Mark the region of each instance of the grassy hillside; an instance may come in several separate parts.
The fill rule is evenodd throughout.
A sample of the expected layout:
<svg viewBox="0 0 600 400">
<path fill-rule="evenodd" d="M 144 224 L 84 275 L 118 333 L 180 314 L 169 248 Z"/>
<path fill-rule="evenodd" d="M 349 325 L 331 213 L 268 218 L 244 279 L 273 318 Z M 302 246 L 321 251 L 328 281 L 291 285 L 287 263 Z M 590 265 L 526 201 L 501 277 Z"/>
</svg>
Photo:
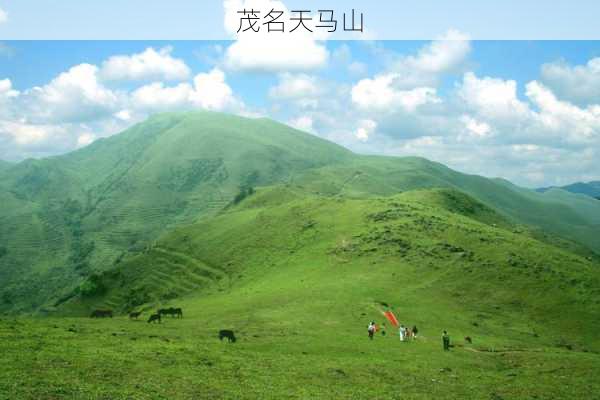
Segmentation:
<svg viewBox="0 0 600 400">
<path fill-rule="evenodd" d="M 157 238 L 175 228 L 210 218 L 259 187 L 284 183 L 294 185 L 304 192 L 324 197 L 342 197 L 350 199 L 366 199 L 397 194 L 408 190 L 434 188 L 457 189 L 480 201 L 513 223 L 526 224 L 541 231 L 538 237 L 559 236 L 600 252 L 600 203 L 577 195 L 548 193 L 542 194 L 520 188 L 503 181 L 462 174 L 424 159 L 365 156 L 354 154 L 334 144 L 266 119 L 249 119 L 209 112 L 159 114 L 117 136 L 98 141 L 85 148 L 65 156 L 26 161 L 0 172 L 0 247 L 0 310 L 13 312 L 52 311 L 66 301 L 85 280 L 121 264 L 128 256 L 149 248 Z"/>
<path fill-rule="evenodd" d="M 262 189 L 213 218 L 171 231 L 146 249 L 126 256 L 118 267 L 98 276 L 90 284 L 106 289 L 69 299 L 61 308 L 64 314 L 85 315 L 96 306 L 125 311 L 135 308 L 150 311 L 162 306 L 183 306 L 184 318 L 153 325 L 120 318 L 93 321 L 85 318 L 6 319 L 0 323 L 1 350 L 9 362 L 0 374 L 0 390 L 19 398 L 87 397 L 184 399 L 189 398 L 353 398 L 475 399 L 586 398 L 600 388 L 594 378 L 600 371 L 600 283 L 599 264 L 535 239 L 491 208 L 458 191 L 446 189 L 417 190 L 386 197 L 352 198 L 307 194 L 305 188 L 289 185 Z M 403 324 L 420 327 L 419 340 L 401 344 L 388 323 L 387 336 L 378 335 L 371 343 L 366 336 L 366 325 L 370 319 L 382 323 L 381 309 L 392 309 Z M 231 346 L 216 339 L 218 329 L 234 329 L 240 340 Z M 448 329 L 456 346 L 448 353 L 442 352 L 439 337 L 443 329 Z M 464 342 L 465 335 L 473 338 L 473 345 Z"/>
</svg>

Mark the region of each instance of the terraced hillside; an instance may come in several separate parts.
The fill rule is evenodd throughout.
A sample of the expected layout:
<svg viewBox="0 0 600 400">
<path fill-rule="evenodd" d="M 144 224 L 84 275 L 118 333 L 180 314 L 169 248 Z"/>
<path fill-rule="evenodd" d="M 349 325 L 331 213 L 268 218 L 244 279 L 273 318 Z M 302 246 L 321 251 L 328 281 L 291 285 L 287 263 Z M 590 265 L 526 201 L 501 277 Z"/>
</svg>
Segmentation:
<svg viewBox="0 0 600 400">
<path fill-rule="evenodd" d="M 311 135 L 265 119 L 250 119 L 209 112 L 160 114 L 116 136 L 98 141 L 85 148 L 67 155 L 40 160 L 28 160 L 0 170 L 0 247 L 0 312 L 50 312 L 70 298 L 87 279 L 119 266 L 129 256 L 152 247 L 156 239 L 175 228 L 213 217 L 262 186 L 286 183 L 297 187 L 306 193 L 333 198 L 366 199 L 397 194 L 409 190 L 440 187 L 461 190 L 512 221 L 539 230 L 539 237 L 548 236 L 565 238 L 583 248 L 578 252 L 600 251 L 600 203 L 593 199 L 558 191 L 541 194 L 514 186 L 507 182 L 462 174 L 424 159 L 362 156 Z"/>
</svg>

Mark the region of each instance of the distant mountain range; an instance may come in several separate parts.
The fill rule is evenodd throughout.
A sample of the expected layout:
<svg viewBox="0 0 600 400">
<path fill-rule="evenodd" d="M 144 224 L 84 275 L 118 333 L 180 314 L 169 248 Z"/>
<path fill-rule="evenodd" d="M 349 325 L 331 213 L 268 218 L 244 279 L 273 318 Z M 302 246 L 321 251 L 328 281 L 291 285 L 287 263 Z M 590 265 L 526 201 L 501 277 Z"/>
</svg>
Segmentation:
<svg viewBox="0 0 600 400">
<path fill-rule="evenodd" d="M 579 182 L 568 185 L 561 187 L 549 187 L 537 189 L 538 192 L 543 193 L 556 188 L 564 190 L 572 193 L 588 195 L 597 199 L 600 199 L 600 181 L 593 181 L 587 183 Z"/>
</svg>

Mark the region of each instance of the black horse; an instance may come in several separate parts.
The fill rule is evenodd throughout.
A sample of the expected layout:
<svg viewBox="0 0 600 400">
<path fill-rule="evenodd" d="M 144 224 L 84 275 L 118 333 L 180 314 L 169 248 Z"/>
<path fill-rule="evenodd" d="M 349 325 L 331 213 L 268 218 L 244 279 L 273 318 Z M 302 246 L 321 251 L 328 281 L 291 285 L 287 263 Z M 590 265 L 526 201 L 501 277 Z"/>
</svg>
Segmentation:
<svg viewBox="0 0 600 400">
<path fill-rule="evenodd" d="M 225 338 L 227 338 L 229 343 L 235 343 L 237 339 L 236 338 L 233 330 L 220 330 L 219 333 L 219 338 L 221 341 Z"/>
<path fill-rule="evenodd" d="M 104 318 L 108 317 L 112 318 L 113 317 L 113 313 L 112 310 L 95 310 L 91 313 L 90 317 L 93 318 Z"/>
<path fill-rule="evenodd" d="M 158 323 L 161 323 L 161 315 L 159 314 L 152 314 L 149 318 L 147 322 L 150 323 L 158 321 Z"/>
<path fill-rule="evenodd" d="M 170 315 L 173 317 L 183 318 L 183 313 L 181 308 L 176 308 L 170 307 L 172 308 L 160 309 L 158 310 L 158 314 L 163 315 Z"/>
</svg>

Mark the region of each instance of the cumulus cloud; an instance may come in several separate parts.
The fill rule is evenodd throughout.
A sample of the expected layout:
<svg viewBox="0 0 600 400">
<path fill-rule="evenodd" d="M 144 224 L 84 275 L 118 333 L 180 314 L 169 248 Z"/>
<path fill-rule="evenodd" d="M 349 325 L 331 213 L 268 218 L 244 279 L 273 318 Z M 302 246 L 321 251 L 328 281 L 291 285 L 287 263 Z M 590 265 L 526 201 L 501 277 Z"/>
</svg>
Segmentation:
<svg viewBox="0 0 600 400">
<path fill-rule="evenodd" d="M 0 102 L 3 98 L 5 99 L 17 97 L 20 93 L 12 88 L 12 83 L 10 79 L 3 79 L 1 80 L 0 81 Z"/>
<path fill-rule="evenodd" d="M 307 132 L 314 133 L 314 128 L 313 126 L 314 122 L 312 117 L 304 115 L 297 118 L 295 118 L 289 121 L 289 125 L 299 130 L 301 130 Z"/>
<path fill-rule="evenodd" d="M 420 106 L 427 104 L 434 104 L 442 101 L 437 95 L 436 88 L 426 87 L 421 87 L 408 90 L 399 90 L 395 88 L 394 81 L 400 77 L 396 74 L 384 74 L 371 79 L 364 79 L 358 82 L 352 89 L 352 101 L 360 108 L 369 110 L 394 111 L 398 108 L 410 112 L 414 111 Z"/>
<path fill-rule="evenodd" d="M 396 73 L 395 83 L 398 88 L 410 88 L 428 86 L 437 86 L 442 75 L 459 71 L 464 65 L 471 50 L 471 46 L 469 36 L 458 31 L 451 30 L 425 46 L 415 55 L 401 57 L 392 64 L 391 71 Z"/>
<path fill-rule="evenodd" d="M 0 24 L 6 23 L 8 19 L 8 15 L 1 7 L 0 9 Z"/>
<path fill-rule="evenodd" d="M 600 104 L 600 58 L 593 58 L 584 65 L 571 66 L 563 61 L 544 64 L 541 69 L 541 79 L 544 84 L 553 90 L 559 97 L 577 104 L 588 104 L 592 103 L 596 104 Z"/>
<path fill-rule="evenodd" d="M 188 78 L 190 74 L 190 69 L 183 60 L 171 57 L 172 47 L 165 47 L 157 51 L 151 47 L 142 52 L 131 55 L 116 55 L 103 62 L 101 72 L 102 78 L 108 80 L 148 80 L 152 79 L 163 80 L 183 80 Z"/>
<path fill-rule="evenodd" d="M 100 81 L 98 75 L 99 70 L 97 66 L 89 64 L 79 64 L 62 73 L 45 86 L 35 87 L 25 92 L 20 96 L 23 101 L 22 106 L 26 109 L 30 119 L 45 122 L 75 122 L 93 119 L 112 114 L 119 105 L 119 95 L 106 87 Z"/>
<path fill-rule="evenodd" d="M 482 116 L 493 119 L 500 118 L 512 119 L 520 117 L 528 113 L 528 106 L 517 98 L 517 83 L 513 80 L 505 80 L 487 77 L 479 78 L 473 73 L 469 72 L 464 75 L 462 84 L 459 88 L 458 94 L 467 106 Z"/>
<path fill-rule="evenodd" d="M 230 86 L 225 82 L 225 73 L 216 67 L 211 72 L 196 74 L 192 85 L 188 83 L 182 83 L 176 86 L 170 87 L 161 82 L 152 83 L 139 88 L 132 93 L 131 98 L 132 107 L 142 110 L 150 111 L 198 108 L 221 111 L 226 110 L 234 111 L 242 106 L 241 100 L 236 99 Z"/>
<path fill-rule="evenodd" d="M 261 17 L 273 9 L 284 12 L 284 15 L 289 15 L 289 10 L 280 0 L 224 0 L 225 18 L 225 29 L 232 36 L 236 37 L 236 41 L 226 49 L 224 63 L 227 69 L 274 72 L 286 72 L 312 70 L 325 66 L 329 58 L 329 52 L 324 44 L 318 41 L 322 38 L 301 28 L 290 34 L 291 27 L 287 27 L 285 33 L 279 32 L 268 32 L 267 27 L 262 25 L 262 21 L 258 22 L 259 32 L 249 31 L 237 33 L 240 27 L 240 10 L 256 10 L 261 12 Z"/>
<path fill-rule="evenodd" d="M 366 142 L 372 134 L 373 134 L 377 127 L 377 123 L 374 121 L 369 119 L 359 120 L 357 131 L 356 129 L 355 136 L 360 141 Z"/>
</svg>

